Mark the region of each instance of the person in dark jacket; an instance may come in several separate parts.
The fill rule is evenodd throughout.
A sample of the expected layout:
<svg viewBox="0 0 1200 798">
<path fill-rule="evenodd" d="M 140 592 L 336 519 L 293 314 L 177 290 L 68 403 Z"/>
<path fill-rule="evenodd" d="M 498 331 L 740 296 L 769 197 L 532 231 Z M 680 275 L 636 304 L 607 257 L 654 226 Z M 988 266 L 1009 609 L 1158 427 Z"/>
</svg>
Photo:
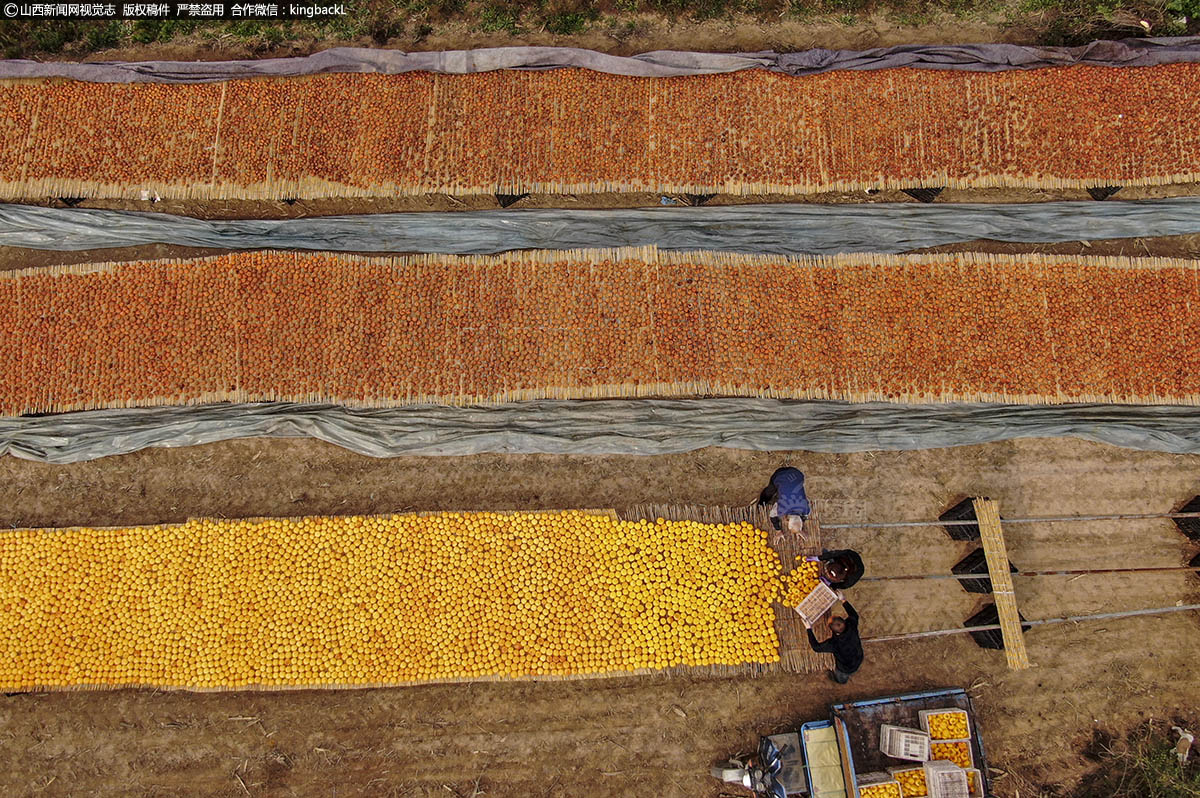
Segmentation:
<svg viewBox="0 0 1200 798">
<path fill-rule="evenodd" d="M 833 654 L 836 668 L 828 673 L 830 679 L 839 684 L 846 684 L 862 664 L 864 656 L 858 629 L 859 616 L 850 603 L 845 600 L 838 592 L 848 616 L 844 619 L 835 617 L 830 619 L 829 626 L 833 634 L 829 640 L 823 643 L 818 642 L 810 627 L 808 629 L 808 636 L 811 649 L 817 652 Z"/>
<path fill-rule="evenodd" d="M 806 495 L 804 484 L 805 480 L 804 473 L 793 467 L 782 467 L 773 473 L 767 486 L 760 494 L 759 504 L 769 508 L 769 515 L 774 529 L 781 530 L 781 520 L 789 516 L 794 516 L 806 521 L 811 512 L 811 507 Z"/>
</svg>

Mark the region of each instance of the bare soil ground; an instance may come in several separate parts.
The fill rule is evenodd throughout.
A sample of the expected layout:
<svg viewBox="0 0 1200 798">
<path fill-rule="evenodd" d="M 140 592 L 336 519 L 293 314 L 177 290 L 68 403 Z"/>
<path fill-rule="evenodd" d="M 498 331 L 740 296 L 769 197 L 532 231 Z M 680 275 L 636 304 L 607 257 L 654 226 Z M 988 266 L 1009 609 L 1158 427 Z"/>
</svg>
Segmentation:
<svg viewBox="0 0 1200 798">
<path fill-rule="evenodd" d="M 26 695 L 0 699 L 0 789 L 2 795 L 245 796 L 717 796 L 723 789 L 706 775 L 712 763 L 750 747 L 758 736 L 822 716 L 830 702 L 940 686 L 973 686 L 998 796 L 1064 795 L 1095 763 L 1084 754 L 1096 730 L 1119 735 L 1151 718 L 1195 721 L 1200 682 L 1194 667 L 1200 623 L 1193 612 L 1158 617 L 1036 628 L 1027 635 L 1033 670 L 1010 673 L 1000 652 L 982 650 L 963 637 L 868 646 L 866 666 L 846 688 L 818 678 L 774 675 L 755 679 L 652 678 L 527 684 L 502 683 L 336 692 L 186 694 L 139 691 Z M 156 523 L 192 517 L 372 513 L 420 509 L 546 508 L 624 506 L 640 502 L 734 504 L 753 500 L 767 475 L 784 460 L 804 468 L 826 524 L 932 519 L 962 495 L 991 495 L 1007 517 L 1169 511 L 1200 491 L 1200 457 L 1134 452 L 1066 438 L 914 452 L 857 454 L 761 453 L 716 449 L 665 457 L 512 456 L 370 459 L 319 442 L 249 440 L 176 450 L 154 450 L 67 467 L 0 458 L 0 526 Z M 1182 565 L 1195 551 L 1169 520 L 1011 525 L 1007 532 L 1012 561 L 1020 566 Z M 1018 602 L 1029 618 L 1169 605 L 1198 599 L 1197 580 L 1187 572 L 1140 576 L 1047 577 L 1017 581 Z M 849 595 L 862 613 L 864 636 L 959 625 L 979 601 L 943 580 L 929 583 L 863 582 Z M 971 548 L 934 527 L 828 532 L 827 543 L 860 548 L 872 576 L 945 572 Z"/>
</svg>

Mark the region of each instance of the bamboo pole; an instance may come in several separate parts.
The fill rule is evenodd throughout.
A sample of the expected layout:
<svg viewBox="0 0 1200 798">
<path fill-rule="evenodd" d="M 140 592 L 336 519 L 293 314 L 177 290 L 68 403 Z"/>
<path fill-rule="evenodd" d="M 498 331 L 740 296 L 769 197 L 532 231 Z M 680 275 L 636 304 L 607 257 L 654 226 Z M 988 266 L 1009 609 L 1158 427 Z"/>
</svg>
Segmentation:
<svg viewBox="0 0 1200 798">
<path fill-rule="evenodd" d="M 1110 521 L 1127 520 L 1200 518 L 1200 512 L 1171 512 L 1167 513 L 1123 514 L 1079 516 L 1059 516 L 1001 519 L 1004 524 L 1051 523 L 1085 521 Z M 970 526 L 979 524 L 978 520 L 934 520 L 932 521 L 917 521 L 841 524 L 825 524 L 823 529 L 842 529 L 847 530 L 942 526 Z"/>
<path fill-rule="evenodd" d="M 1054 576 L 1067 575 L 1098 575 L 1120 573 L 1149 573 L 1191 571 L 1200 572 L 1200 566 L 1190 565 L 1164 566 L 1117 568 L 1081 569 L 1011 572 L 1011 576 L 1020 577 Z M 985 572 L 977 574 L 937 574 L 864 577 L 859 581 L 909 581 L 932 580 L 969 580 L 990 578 Z"/>
<path fill-rule="evenodd" d="M 1200 610 L 1200 604 L 1185 605 L 1116 612 L 1023 621 L 1022 626 L 1037 626 L 1061 623 L 1104 620 L 1188 611 Z M 936 630 L 888 635 L 876 637 L 863 638 L 861 642 L 886 642 L 967 633 L 978 631 L 992 631 L 1002 629 L 999 624 L 981 626 Z"/>
</svg>

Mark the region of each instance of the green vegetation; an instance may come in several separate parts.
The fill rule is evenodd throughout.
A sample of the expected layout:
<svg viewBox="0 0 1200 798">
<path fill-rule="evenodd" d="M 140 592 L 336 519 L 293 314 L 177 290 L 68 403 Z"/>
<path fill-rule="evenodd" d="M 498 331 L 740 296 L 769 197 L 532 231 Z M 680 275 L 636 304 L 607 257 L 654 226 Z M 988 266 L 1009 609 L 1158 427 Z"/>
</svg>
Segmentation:
<svg viewBox="0 0 1200 798">
<path fill-rule="evenodd" d="M 1172 36 L 1200 32 L 1200 0 L 1022 0 L 1018 11 L 1024 15 L 1044 20 L 1041 42 L 1052 45 L 1074 45 L 1097 39 L 1147 35 Z"/>
<path fill-rule="evenodd" d="M 498 32 L 503 31 L 516 34 L 519 30 L 518 21 L 518 12 L 501 4 L 488 4 L 483 7 L 480 14 L 479 28 L 486 32 Z"/>
<path fill-rule="evenodd" d="M 594 9 L 564 11 L 553 14 L 546 19 L 545 28 L 548 32 L 558 35 L 576 35 L 583 32 L 600 14 Z"/>
<path fill-rule="evenodd" d="M 567 38 L 597 32 L 621 43 L 643 32 L 657 19 L 667 23 L 741 17 L 768 25 L 783 18 L 815 24 L 857 25 L 870 15 L 884 13 L 898 24 L 912 26 L 935 24 L 948 17 L 986 19 L 1020 29 L 1031 44 L 1072 45 L 1100 38 L 1200 34 L 1200 0 L 361 0 L 353 2 L 348 16 L 296 21 L 38 21 L 0 20 L 0 57 L 31 58 L 62 55 L 77 58 L 115 48 L 169 44 L 196 45 L 262 54 L 344 44 L 410 46 L 438 33 L 440 26 L 452 23 L 460 33 L 464 26 L 481 33 L 519 35 L 541 32 Z"/>
<path fill-rule="evenodd" d="M 1174 748 L 1174 737 L 1168 735 L 1163 727 L 1146 726 L 1134 732 L 1127 740 L 1116 740 L 1098 733 L 1088 752 L 1089 757 L 1100 762 L 1100 767 L 1083 782 L 1075 793 L 1078 798 L 1093 798 L 1098 795 L 1107 798 L 1200 798 L 1200 764 L 1194 751 L 1190 762 L 1181 769 Z"/>
</svg>

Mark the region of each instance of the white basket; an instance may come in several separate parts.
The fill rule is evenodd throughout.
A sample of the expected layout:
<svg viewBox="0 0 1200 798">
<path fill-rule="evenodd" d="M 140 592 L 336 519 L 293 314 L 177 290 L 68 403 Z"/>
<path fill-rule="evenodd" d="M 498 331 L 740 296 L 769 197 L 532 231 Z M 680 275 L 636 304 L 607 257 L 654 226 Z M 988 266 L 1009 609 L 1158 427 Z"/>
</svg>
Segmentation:
<svg viewBox="0 0 1200 798">
<path fill-rule="evenodd" d="M 944 760 L 935 760 L 924 763 L 927 789 L 929 798 L 969 798 L 968 784 L 965 770 L 952 762 Z"/>
<path fill-rule="evenodd" d="M 968 776 L 968 789 L 971 796 L 976 796 L 981 795 L 982 780 L 981 771 L 976 768 L 970 768 L 965 771 Z M 970 779 L 973 774 L 973 781 Z"/>
<path fill-rule="evenodd" d="M 880 750 L 889 757 L 919 762 L 927 761 L 930 756 L 930 737 L 927 732 L 886 724 L 882 724 L 880 728 Z"/>
<path fill-rule="evenodd" d="M 818 582 L 817 586 L 807 595 L 795 609 L 809 626 L 813 625 L 827 612 L 831 609 L 838 600 L 836 593 L 823 582 Z"/>
<path fill-rule="evenodd" d="M 963 715 L 966 721 L 967 737 L 971 736 L 971 726 L 969 714 L 961 708 L 954 707 L 948 708 L 921 710 L 919 712 L 921 728 L 930 732 L 928 719 L 933 715 L 946 714 L 959 714 Z M 936 737 L 932 739 L 939 741 Z"/>
<path fill-rule="evenodd" d="M 962 739 L 931 740 L 930 759 L 932 760 L 934 755 L 932 745 L 943 744 L 962 743 L 966 744 L 967 756 L 969 765 L 967 769 L 973 769 L 975 764 L 973 756 L 973 747 L 969 738 Z M 949 760 L 933 760 L 936 761 L 951 761 Z"/>
</svg>

